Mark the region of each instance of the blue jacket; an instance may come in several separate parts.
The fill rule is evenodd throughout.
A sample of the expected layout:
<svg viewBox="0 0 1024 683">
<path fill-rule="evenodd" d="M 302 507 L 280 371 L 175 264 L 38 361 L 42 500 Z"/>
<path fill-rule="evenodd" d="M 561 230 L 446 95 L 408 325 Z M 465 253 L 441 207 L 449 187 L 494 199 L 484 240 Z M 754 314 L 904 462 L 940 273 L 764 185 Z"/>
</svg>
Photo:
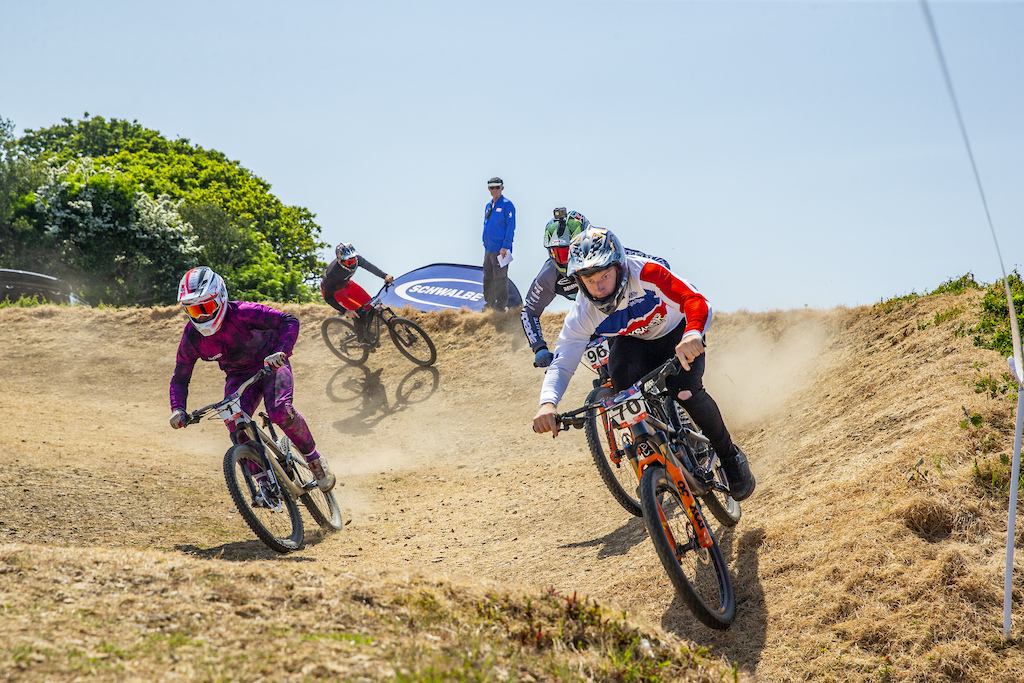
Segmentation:
<svg viewBox="0 0 1024 683">
<path fill-rule="evenodd" d="M 512 202 L 502 195 L 495 201 L 493 210 L 491 210 L 491 202 L 486 202 L 484 215 L 483 234 L 482 238 L 485 251 L 498 252 L 503 248 L 508 250 L 512 249 L 515 226 L 515 210 Z"/>
</svg>

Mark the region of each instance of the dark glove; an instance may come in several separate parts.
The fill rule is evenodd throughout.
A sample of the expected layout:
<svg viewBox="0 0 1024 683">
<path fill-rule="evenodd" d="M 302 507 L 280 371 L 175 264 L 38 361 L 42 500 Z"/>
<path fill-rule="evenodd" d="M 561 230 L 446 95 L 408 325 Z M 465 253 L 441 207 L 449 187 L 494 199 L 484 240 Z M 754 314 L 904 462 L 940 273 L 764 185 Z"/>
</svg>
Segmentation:
<svg viewBox="0 0 1024 683">
<path fill-rule="evenodd" d="M 537 351 L 535 355 L 534 366 L 537 367 L 548 367 L 553 359 L 553 353 L 545 347 Z"/>
</svg>

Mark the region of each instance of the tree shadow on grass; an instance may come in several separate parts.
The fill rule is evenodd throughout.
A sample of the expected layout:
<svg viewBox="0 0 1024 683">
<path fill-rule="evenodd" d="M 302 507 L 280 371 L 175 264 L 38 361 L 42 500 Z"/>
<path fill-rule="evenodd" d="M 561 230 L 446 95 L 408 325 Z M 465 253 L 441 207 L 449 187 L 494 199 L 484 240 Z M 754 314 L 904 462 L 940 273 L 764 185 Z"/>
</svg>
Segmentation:
<svg viewBox="0 0 1024 683">
<path fill-rule="evenodd" d="M 613 556 L 624 556 L 634 547 L 643 543 L 647 538 L 647 530 L 641 517 L 631 517 L 625 524 L 608 534 L 590 540 L 564 544 L 558 547 L 565 548 L 575 548 L 598 547 L 598 558 L 601 559 Z"/>
</svg>

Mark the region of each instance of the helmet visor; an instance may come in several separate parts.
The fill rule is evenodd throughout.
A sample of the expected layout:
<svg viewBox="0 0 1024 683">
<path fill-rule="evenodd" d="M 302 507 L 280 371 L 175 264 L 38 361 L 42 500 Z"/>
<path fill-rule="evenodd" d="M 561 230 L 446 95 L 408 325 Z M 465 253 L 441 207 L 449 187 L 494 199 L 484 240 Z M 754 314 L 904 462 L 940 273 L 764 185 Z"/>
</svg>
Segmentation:
<svg viewBox="0 0 1024 683">
<path fill-rule="evenodd" d="M 350 257 L 352 258 L 344 259 L 342 262 L 345 266 L 351 268 L 356 266 L 357 262 L 357 257 Z"/>
<path fill-rule="evenodd" d="M 564 267 L 567 263 L 568 259 L 569 249 L 568 245 L 563 247 L 553 247 L 549 248 L 549 253 L 552 259 L 559 265 Z"/>
<path fill-rule="evenodd" d="M 197 304 L 183 305 L 188 316 L 198 323 L 207 322 L 214 317 L 219 307 L 218 303 L 216 299 L 211 299 Z"/>
</svg>

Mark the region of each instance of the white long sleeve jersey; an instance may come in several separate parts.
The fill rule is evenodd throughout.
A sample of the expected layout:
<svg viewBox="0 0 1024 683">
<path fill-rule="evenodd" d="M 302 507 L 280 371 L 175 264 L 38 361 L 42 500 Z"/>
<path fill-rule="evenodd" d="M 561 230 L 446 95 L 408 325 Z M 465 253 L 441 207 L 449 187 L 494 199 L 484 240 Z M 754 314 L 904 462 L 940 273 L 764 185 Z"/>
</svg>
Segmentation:
<svg viewBox="0 0 1024 683">
<path fill-rule="evenodd" d="M 711 322 L 712 312 L 707 299 L 691 284 L 655 261 L 627 255 L 625 262 L 628 269 L 627 289 L 617 309 L 609 315 L 604 314 L 585 296 L 577 296 L 573 306 L 567 314 L 557 342 L 553 361 L 546 371 L 540 395 L 540 403 L 558 404 L 579 364 L 588 342 L 593 334 L 609 337 L 628 335 L 651 340 L 661 338 L 681 324 L 685 324 L 684 337 L 694 334 L 703 336 Z"/>
</svg>

